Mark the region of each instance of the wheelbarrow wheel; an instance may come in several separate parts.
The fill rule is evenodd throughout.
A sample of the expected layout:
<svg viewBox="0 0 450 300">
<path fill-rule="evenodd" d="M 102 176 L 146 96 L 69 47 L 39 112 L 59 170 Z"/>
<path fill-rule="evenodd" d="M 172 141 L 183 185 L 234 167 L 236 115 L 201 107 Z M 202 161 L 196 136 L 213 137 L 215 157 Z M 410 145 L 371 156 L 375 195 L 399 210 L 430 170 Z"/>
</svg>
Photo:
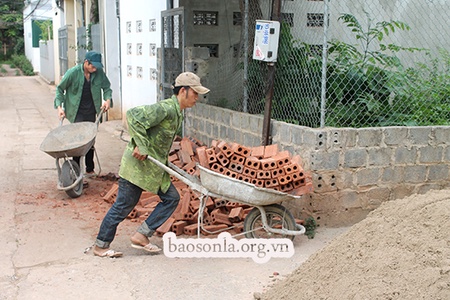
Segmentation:
<svg viewBox="0 0 450 300">
<path fill-rule="evenodd" d="M 80 175 L 80 168 L 78 164 L 73 160 L 66 160 L 63 164 L 61 168 L 61 179 L 62 185 L 63 187 L 67 187 L 71 185 L 76 182 L 77 179 Z M 76 198 L 80 196 L 82 194 L 83 186 L 83 180 L 79 180 L 81 181 L 73 188 L 65 191 L 68 196 L 72 198 Z"/>
<path fill-rule="evenodd" d="M 244 230 L 246 238 L 288 238 L 292 240 L 295 238 L 295 235 L 288 235 L 273 233 L 269 232 L 264 229 L 260 211 L 258 208 L 254 207 L 247 215 L 244 221 Z M 268 226 L 277 229 L 296 230 L 296 225 L 295 220 L 291 213 L 283 206 L 279 204 L 271 204 L 273 205 L 264 206 Z"/>
</svg>

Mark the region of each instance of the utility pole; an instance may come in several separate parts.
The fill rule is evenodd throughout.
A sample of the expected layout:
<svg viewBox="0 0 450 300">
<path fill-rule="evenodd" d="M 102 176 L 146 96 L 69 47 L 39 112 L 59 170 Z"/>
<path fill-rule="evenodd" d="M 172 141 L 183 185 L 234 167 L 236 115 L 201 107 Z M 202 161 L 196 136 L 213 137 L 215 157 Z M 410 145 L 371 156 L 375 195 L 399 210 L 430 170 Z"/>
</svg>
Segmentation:
<svg viewBox="0 0 450 300">
<path fill-rule="evenodd" d="M 275 62 L 269 62 L 268 65 L 267 91 L 266 93 L 265 102 L 264 116 L 262 138 L 262 145 L 265 146 L 271 144 L 270 134 L 271 130 L 271 113 L 273 94 L 275 74 Z M 281 0 L 274 0 L 273 3 L 271 20 L 280 22 L 281 10 Z"/>
</svg>

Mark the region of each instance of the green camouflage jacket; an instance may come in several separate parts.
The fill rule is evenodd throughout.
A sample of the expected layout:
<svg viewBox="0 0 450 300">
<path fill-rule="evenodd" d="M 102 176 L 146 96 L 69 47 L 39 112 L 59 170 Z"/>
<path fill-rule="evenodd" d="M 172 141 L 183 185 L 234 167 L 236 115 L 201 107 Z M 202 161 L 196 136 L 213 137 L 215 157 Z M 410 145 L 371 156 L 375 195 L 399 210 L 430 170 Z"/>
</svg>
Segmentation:
<svg viewBox="0 0 450 300">
<path fill-rule="evenodd" d="M 183 120 L 183 116 L 176 95 L 171 98 L 155 103 L 157 104 L 139 106 L 131 109 L 126 112 L 130 141 L 127 145 L 123 155 L 119 172 L 119 176 L 123 178 L 145 190 L 156 193 L 161 189 L 163 192 L 167 191 L 170 185 L 170 175 L 165 171 L 149 160 L 141 161 L 131 156 L 136 145 L 142 155 L 149 155 L 166 165 L 168 164 L 168 157 L 174 138 L 181 126 Z"/>
<path fill-rule="evenodd" d="M 81 97 L 84 83 L 84 73 L 83 64 L 79 64 L 68 70 L 64 75 L 56 90 L 56 96 L 54 100 L 54 107 L 56 108 L 62 104 L 68 121 L 74 122 L 81 101 Z M 97 115 L 100 111 L 100 107 L 102 106 L 102 95 L 101 91 L 103 90 L 103 100 L 111 99 L 110 105 L 112 108 L 112 91 L 110 87 L 110 82 L 103 70 L 104 69 L 97 69 L 97 71 L 91 74 L 90 81 L 91 79 L 91 91 Z"/>
</svg>

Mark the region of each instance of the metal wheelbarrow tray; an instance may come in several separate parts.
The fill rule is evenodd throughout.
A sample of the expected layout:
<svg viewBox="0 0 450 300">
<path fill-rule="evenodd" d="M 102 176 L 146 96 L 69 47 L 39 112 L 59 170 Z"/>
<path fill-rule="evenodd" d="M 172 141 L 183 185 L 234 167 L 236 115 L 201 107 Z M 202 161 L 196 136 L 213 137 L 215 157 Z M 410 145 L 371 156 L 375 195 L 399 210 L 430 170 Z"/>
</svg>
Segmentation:
<svg viewBox="0 0 450 300">
<path fill-rule="evenodd" d="M 50 131 L 40 146 L 40 150 L 46 153 L 56 159 L 56 164 L 58 175 L 57 189 L 65 191 L 70 197 L 75 198 L 80 196 L 82 192 L 83 186 L 82 180 L 84 176 L 83 171 L 84 167 L 84 157 L 87 153 L 94 145 L 99 123 L 103 112 L 103 109 L 94 122 L 85 122 L 71 123 L 66 125 L 62 125 L 63 119 L 60 123 L 60 126 Z M 73 157 L 80 157 L 80 166 L 72 159 L 69 159 Z M 60 159 L 63 159 L 63 163 L 60 165 Z"/>
<path fill-rule="evenodd" d="M 90 122 L 81 122 L 79 123 L 73 123 L 61 126 L 49 132 L 45 139 L 43 141 L 40 147 L 40 150 L 55 158 L 83 156 L 87 153 L 94 143 L 97 132 L 97 124 Z"/>
</svg>

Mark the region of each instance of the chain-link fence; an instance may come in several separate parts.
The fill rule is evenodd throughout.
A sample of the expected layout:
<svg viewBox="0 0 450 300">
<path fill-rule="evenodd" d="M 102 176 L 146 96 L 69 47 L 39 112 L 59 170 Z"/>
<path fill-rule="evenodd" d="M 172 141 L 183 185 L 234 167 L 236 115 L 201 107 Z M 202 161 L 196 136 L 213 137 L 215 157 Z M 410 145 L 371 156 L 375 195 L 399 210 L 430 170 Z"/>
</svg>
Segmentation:
<svg viewBox="0 0 450 300">
<path fill-rule="evenodd" d="M 211 100 L 211 104 L 254 114 L 263 114 L 268 86 L 268 63 L 252 59 L 255 20 L 282 20 L 273 92 L 271 117 L 278 120 L 316 128 L 326 126 L 341 127 L 410 126 L 449 125 L 450 117 L 450 17 L 450 0 L 350 0 L 334 1 L 324 0 L 282 0 L 277 10 L 277 0 L 242 0 L 242 40 L 239 47 L 230 47 L 229 53 L 220 57 L 221 63 L 212 78 L 224 83 L 221 89 L 215 90 L 215 98 Z"/>
</svg>

